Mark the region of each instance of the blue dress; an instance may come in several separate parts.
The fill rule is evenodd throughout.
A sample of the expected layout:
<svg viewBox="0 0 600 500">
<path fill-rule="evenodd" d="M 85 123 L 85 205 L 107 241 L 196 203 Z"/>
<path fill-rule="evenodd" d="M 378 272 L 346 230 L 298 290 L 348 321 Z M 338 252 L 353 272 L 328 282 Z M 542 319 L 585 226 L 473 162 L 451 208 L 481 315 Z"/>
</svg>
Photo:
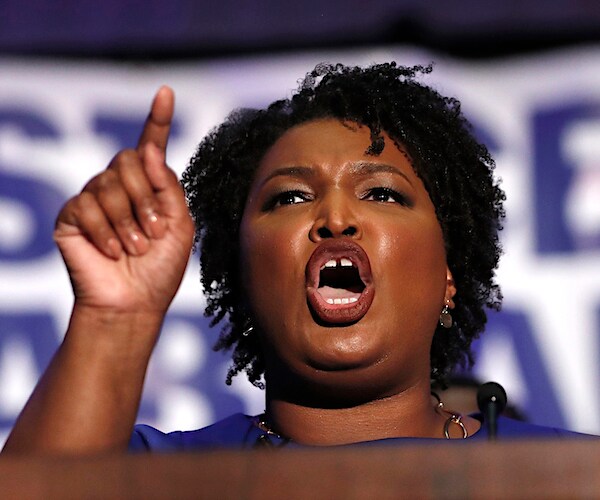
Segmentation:
<svg viewBox="0 0 600 500">
<path fill-rule="evenodd" d="M 129 446 L 130 451 L 171 452 L 185 452 L 227 448 L 234 449 L 251 449 L 266 443 L 272 446 L 298 447 L 302 446 L 273 435 L 268 435 L 256 425 L 258 418 L 236 413 L 207 427 L 191 431 L 179 431 L 164 433 L 150 426 L 136 424 Z M 569 437 L 593 437 L 586 435 L 551 427 L 539 426 L 502 417 L 498 417 L 497 436 L 499 440 Z M 432 438 L 389 438 L 353 444 L 353 446 L 391 445 L 430 442 Z M 488 439 L 488 430 L 483 424 L 478 432 L 467 438 L 469 442 L 474 441 L 484 441 Z M 449 440 L 439 439 L 439 441 L 448 443 L 461 440 Z M 482 421 L 482 416 L 477 414 L 471 416 Z"/>
</svg>

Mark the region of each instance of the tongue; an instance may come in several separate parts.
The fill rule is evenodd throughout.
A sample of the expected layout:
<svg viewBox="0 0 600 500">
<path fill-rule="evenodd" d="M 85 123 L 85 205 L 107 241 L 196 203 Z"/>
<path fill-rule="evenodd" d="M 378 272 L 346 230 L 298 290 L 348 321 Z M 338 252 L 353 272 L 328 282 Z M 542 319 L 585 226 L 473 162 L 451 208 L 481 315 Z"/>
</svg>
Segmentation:
<svg viewBox="0 0 600 500">
<path fill-rule="evenodd" d="M 324 286 L 318 288 L 317 292 L 325 299 L 348 298 L 354 298 L 358 299 L 362 293 L 358 293 L 342 288 L 333 288 L 328 286 Z"/>
</svg>

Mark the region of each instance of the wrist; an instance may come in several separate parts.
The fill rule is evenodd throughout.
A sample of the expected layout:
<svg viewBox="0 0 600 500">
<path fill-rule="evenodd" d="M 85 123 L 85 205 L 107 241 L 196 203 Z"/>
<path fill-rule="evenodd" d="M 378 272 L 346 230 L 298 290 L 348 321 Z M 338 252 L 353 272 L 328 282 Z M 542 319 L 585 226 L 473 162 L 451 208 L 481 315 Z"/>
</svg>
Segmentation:
<svg viewBox="0 0 600 500">
<path fill-rule="evenodd" d="M 65 342 L 83 349 L 89 349 L 100 356 L 105 355 L 124 362 L 128 359 L 147 361 L 159 336 L 165 314 L 164 312 L 150 313 L 146 311 L 127 312 L 115 309 L 83 305 L 76 301 L 72 313 L 68 329 L 65 338 Z"/>
</svg>

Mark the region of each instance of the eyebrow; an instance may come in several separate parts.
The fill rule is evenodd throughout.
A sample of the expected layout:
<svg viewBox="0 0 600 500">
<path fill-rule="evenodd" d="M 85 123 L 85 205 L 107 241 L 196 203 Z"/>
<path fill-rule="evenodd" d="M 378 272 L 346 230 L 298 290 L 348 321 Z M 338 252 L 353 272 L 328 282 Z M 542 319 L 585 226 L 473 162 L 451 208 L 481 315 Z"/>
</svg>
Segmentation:
<svg viewBox="0 0 600 500">
<path fill-rule="evenodd" d="M 357 175 L 370 175 L 376 173 L 389 173 L 399 175 L 405 179 L 408 183 L 412 185 L 412 183 L 408 176 L 397 167 L 388 164 L 368 161 L 359 161 L 351 164 L 350 169 L 350 173 Z"/>
<path fill-rule="evenodd" d="M 303 166 L 292 166 L 288 167 L 281 167 L 276 169 L 267 176 L 261 184 L 266 184 L 270 180 L 275 177 L 279 176 L 298 177 L 312 177 L 316 174 L 312 168 Z"/>
<path fill-rule="evenodd" d="M 398 175 L 404 178 L 408 183 L 412 185 L 411 181 L 407 175 L 395 166 L 383 163 L 366 161 L 358 161 L 350 164 L 350 173 L 356 175 L 365 176 L 377 173 L 389 173 Z M 281 176 L 304 178 L 316 176 L 314 168 L 303 166 L 278 167 L 268 175 L 261 184 L 265 184 L 270 180 L 276 177 Z"/>
</svg>

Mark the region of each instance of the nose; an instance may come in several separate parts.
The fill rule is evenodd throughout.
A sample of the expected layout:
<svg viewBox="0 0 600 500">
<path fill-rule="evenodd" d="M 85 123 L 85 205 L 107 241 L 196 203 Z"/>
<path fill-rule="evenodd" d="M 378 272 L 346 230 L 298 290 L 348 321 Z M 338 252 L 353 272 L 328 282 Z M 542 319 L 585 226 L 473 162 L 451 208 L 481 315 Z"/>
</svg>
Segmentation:
<svg viewBox="0 0 600 500">
<path fill-rule="evenodd" d="M 362 231 L 354 210 L 353 203 L 345 199 L 343 195 L 339 194 L 332 194 L 318 204 L 316 216 L 313 224 L 309 232 L 309 237 L 311 241 L 316 242 L 330 238 L 335 238 L 345 236 L 357 239 L 362 236 Z"/>
</svg>

